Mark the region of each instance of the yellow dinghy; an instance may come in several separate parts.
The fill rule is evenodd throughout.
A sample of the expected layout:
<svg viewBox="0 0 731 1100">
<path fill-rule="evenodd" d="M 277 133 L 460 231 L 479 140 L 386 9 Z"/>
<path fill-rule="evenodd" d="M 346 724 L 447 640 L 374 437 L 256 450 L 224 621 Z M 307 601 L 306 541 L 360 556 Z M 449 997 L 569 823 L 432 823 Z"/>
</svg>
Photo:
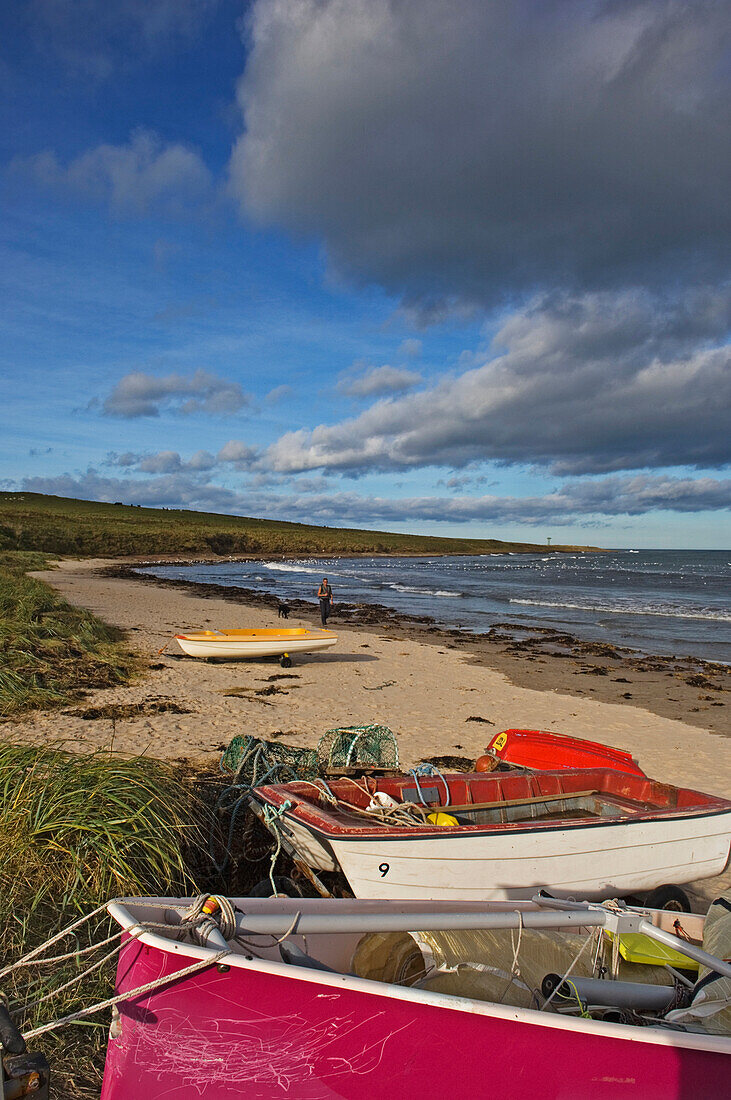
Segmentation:
<svg viewBox="0 0 731 1100">
<path fill-rule="evenodd" d="M 283 668 L 291 665 L 290 653 L 312 652 L 330 647 L 337 642 L 337 635 L 331 631 L 300 628 L 288 629 L 250 629 L 208 630 L 174 635 L 184 653 L 194 657 L 209 658 L 241 659 L 280 655 Z"/>
</svg>

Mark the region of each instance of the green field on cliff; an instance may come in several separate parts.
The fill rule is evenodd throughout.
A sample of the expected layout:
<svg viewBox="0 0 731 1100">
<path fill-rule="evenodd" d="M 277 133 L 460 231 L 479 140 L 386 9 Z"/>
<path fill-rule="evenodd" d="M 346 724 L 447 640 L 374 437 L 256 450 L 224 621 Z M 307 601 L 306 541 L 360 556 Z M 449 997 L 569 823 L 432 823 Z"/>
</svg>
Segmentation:
<svg viewBox="0 0 731 1100">
<path fill-rule="evenodd" d="M 106 557 L 164 555 L 228 556 L 253 554 L 324 555 L 371 553 L 406 554 L 476 554 L 546 550 L 545 543 L 535 544 L 506 542 L 492 539 L 460 539 L 327 527 L 210 513 L 94 502 L 23 492 L 1 492 L 0 497 L 0 550 L 33 550 L 51 554 Z M 574 547 L 553 546 L 553 550 L 578 549 Z"/>
</svg>

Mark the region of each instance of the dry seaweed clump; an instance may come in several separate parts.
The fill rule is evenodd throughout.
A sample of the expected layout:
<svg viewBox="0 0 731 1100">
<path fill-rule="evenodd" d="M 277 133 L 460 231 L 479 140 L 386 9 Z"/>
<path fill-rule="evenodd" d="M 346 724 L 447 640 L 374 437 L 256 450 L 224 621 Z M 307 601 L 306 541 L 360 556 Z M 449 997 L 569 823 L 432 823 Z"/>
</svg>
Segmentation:
<svg viewBox="0 0 731 1100">
<path fill-rule="evenodd" d="M 121 643 L 122 633 L 84 610 L 72 607 L 48 586 L 24 574 L 24 569 L 38 567 L 37 554 L 0 554 L 0 718 L 7 718 L 34 707 L 46 707 L 66 703 L 88 688 L 109 687 L 126 683 L 136 668 L 137 660 Z"/>
<path fill-rule="evenodd" d="M 191 850 L 200 847 L 203 813 L 187 781 L 173 767 L 147 758 L 126 758 L 103 751 L 83 756 L 54 748 L 0 743 L 0 843 L 4 855 L 0 865 L 0 938 L 4 963 L 15 961 L 74 920 L 113 897 L 132 894 L 181 894 L 196 890 L 186 866 Z M 83 978 L 81 973 L 115 945 L 85 956 L 82 950 L 116 931 L 104 912 L 52 949 L 51 954 L 71 953 L 69 958 L 52 966 L 16 970 L 3 978 L 2 987 L 23 1030 L 54 1020 L 110 995 L 117 960 L 112 958 Z M 58 1091 L 63 1097 L 98 1097 L 109 1018 L 101 1016 L 44 1036 L 37 1043 L 52 1063 Z M 73 983 L 57 995 L 50 994 L 68 981 Z"/>
</svg>

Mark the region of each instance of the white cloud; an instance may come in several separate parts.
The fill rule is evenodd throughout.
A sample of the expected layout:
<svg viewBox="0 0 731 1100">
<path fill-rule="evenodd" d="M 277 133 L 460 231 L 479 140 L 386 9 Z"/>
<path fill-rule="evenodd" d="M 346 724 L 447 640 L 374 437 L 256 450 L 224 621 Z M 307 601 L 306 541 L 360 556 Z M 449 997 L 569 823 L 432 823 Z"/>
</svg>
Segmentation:
<svg viewBox="0 0 731 1100">
<path fill-rule="evenodd" d="M 230 415 L 251 402 L 238 383 L 225 380 L 203 370 L 198 370 L 193 375 L 187 376 L 174 373 L 161 377 L 138 371 L 125 375 L 118 383 L 102 404 L 103 414 L 122 418 L 157 417 L 163 410 L 182 415 L 197 413 L 212 415 Z"/>
<path fill-rule="evenodd" d="M 285 400 L 292 395 L 293 392 L 292 387 L 286 384 L 282 384 L 274 388 L 266 394 L 264 399 L 267 404 L 273 405 Z"/>
<path fill-rule="evenodd" d="M 399 355 L 409 358 L 418 358 L 421 354 L 423 345 L 421 340 L 414 338 L 409 338 L 402 341 L 398 350 Z"/>
<path fill-rule="evenodd" d="M 230 440 L 218 451 L 217 460 L 222 463 L 229 463 L 242 470 L 250 468 L 257 458 L 257 453 L 256 449 L 239 440 Z"/>
<path fill-rule="evenodd" d="M 395 368 L 389 365 L 384 365 L 377 367 L 364 367 L 358 364 L 355 369 L 340 378 L 336 386 L 337 390 L 347 396 L 356 397 L 373 397 L 401 393 L 411 389 L 422 381 L 421 374 L 402 368 Z"/>
<path fill-rule="evenodd" d="M 478 461 L 535 464 L 563 474 L 691 465 L 714 468 L 729 461 L 728 409 L 731 405 L 731 349 L 721 342 L 731 296 L 698 291 L 675 303 L 638 293 L 548 297 L 508 317 L 478 365 L 418 393 L 374 404 L 357 417 L 334 425 L 286 433 L 267 450 L 266 460 L 273 470 L 290 473 L 319 469 L 362 472 L 434 465 L 461 467 Z"/>
</svg>

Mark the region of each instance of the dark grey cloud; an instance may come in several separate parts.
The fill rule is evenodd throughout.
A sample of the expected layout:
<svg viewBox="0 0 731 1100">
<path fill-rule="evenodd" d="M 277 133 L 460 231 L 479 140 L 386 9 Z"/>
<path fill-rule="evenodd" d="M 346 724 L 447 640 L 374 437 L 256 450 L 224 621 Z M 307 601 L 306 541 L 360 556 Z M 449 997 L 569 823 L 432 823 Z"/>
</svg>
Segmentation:
<svg viewBox="0 0 731 1100">
<path fill-rule="evenodd" d="M 249 15 L 250 54 L 238 93 L 246 127 L 231 156 L 231 186 L 248 216 L 323 240 L 335 267 L 362 282 L 374 281 L 428 310 L 450 302 L 495 303 L 549 287 L 571 292 L 642 285 L 656 290 L 727 274 L 731 228 L 731 100 L 726 52 L 729 40 L 728 5 L 719 0 L 437 0 L 257 0 Z"/>
<path fill-rule="evenodd" d="M 156 417 L 164 410 L 183 415 L 202 413 L 213 415 L 227 415 L 237 411 L 251 402 L 238 383 L 225 380 L 202 369 L 191 375 L 171 374 L 161 377 L 138 371 L 127 374 L 118 383 L 103 403 L 102 412 L 107 415 L 125 418 Z"/>
<path fill-rule="evenodd" d="M 356 364 L 355 367 L 341 377 L 336 384 L 336 389 L 344 395 L 354 397 L 376 397 L 403 393 L 413 388 L 422 381 L 421 375 L 414 371 L 403 368 L 396 368 L 387 364 L 376 367 Z"/>
<path fill-rule="evenodd" d="M 588 479 L 569 483 L 541 497 L 507 497 L 492 495 L 477 497 L 425 497 L 400 499 L 364 497 L 352 492 L 311 493 L 317 486 L 303 486 L 303 492 L 273 493 L 266 483 L 257 483 L 240 491 L 217 486 L 202 476 L 187 472 L 170 473 L 141 480 L 103 477 L 92 467 L 85 474 L 25 478 L 22 483 L 23 490 L 86 499 L 123 502 L 153 506 L 180 507 L 345 525 L 362 523 L 481 522 L 566 525 L 608 520 L 613 517 L 642 515 L 652 512 L 697 513 L 731 509 L 731 479 L 653 477 L 645 475 Z"/>
<path fill-rule="evenodd" d="M 731 406 L 731 349 L 721 341 L 728 325 L 730 293 L 698 289 L 674 301 L 640 292 L 605 292 L 572 297 L 550 296 L 510 315 L 486 351 L 471 358 L 476 365 L 423 391 L 373 405 L 356 418 L 286 434 L 268 449 L 265 460 L 276 471 L 291 473 L 318 469 L 362 472 L 435 465 L 457 468 L 484 460 L 547 466 L 560 475 L 689 465 L 701 468 L 721 467 L 730 460 L 728 411 Z"/>
</svg>

